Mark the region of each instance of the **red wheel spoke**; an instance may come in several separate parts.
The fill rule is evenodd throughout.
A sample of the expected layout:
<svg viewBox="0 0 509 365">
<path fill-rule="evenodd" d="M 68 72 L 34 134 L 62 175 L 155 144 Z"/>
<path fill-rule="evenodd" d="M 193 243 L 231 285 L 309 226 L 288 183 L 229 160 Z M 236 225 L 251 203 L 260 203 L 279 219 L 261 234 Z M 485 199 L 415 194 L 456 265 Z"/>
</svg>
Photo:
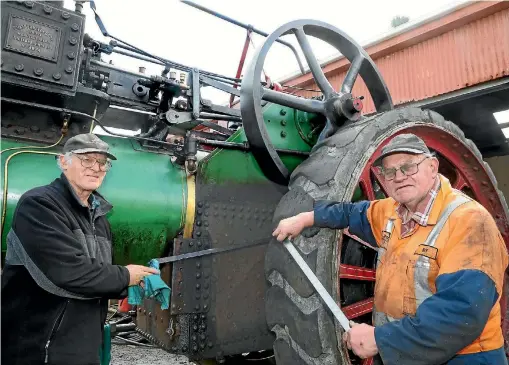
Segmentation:
<svg viewBox="0 0 509 365">
<path fill-rule="evenodd" d="M 376 199 L 373 186 L 371 181 L 370 174 L 370 169 L 366 169 L 362 174 L 360 178 L 359 184 L 361 185 L 361 188 L 368 200 L 374 200 Z"/>
<path fill-rule="evenodd" d="M 468 184 L 461 174 L 458 171 L 456 174 L 456 180 L 453 186 L 454 188 L 458 190 L 462 190 L 464 187 L 468 186 Z"/>
<path fill-rule="evenodd" d="M 368 359 L 363 359 L 361 364 L 364 365 L 373 365 L 374 363 L 374 359 L 372 358 L 366 358 Z"/>
<path fill-rule="evenodd" d="M 366 281 L 376 281 L 376 270 L 362 267 L 344 264 L 340 264 L 340 278 L 345 279 L 350 279 Z"/>
<path fill-rule="evenodd" d="M 368 313 L 372 312 L 373 308 L 374 299 L 373 298 L 369 298 L 359 302 L 343 307 L 342 310 L 348 319 L 353 319 Z"/>
</svg>

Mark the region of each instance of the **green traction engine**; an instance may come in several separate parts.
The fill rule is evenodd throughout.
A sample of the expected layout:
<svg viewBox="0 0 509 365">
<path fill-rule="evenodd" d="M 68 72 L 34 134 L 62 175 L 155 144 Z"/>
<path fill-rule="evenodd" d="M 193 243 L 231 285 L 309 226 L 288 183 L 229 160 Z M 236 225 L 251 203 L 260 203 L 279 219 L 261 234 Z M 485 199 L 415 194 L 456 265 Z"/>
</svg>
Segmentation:
<svg viewBox="0 0 509 365">
<path fill-rule="evenodd" d="M 385 142 L 398 133 L 411 132 L 420 135 L 439 157 L 443 173 L 458 187 L 481 202 L 495 216 L 504 237 L 509 244 L 508 210 L 491 171 L 473 143 L 466 139 L 459 128 L 432 111 L 413 108 L 394 109 L 389 91 L 372 59 L 353 39 L 335 27 L 317 20 L 297 20 L 278 27 L 256 51 L 242 78 L 227 76 L 183 65 L 147 52 L 108 33 L 98 14 L 95 19 L 109 43 L 98 42 L 85 32 L 84 2 L 76 1 L 76 9 L 64 9 L 62 2 L 3 1 L 1 5 L 2 28 L 1 97 L 2 153 L 2 259 L 5 254 L 5 241 L 19 197 L 28 189 L 51 182 L 60 172 L 55 158 L 68 138 L 80 133 L 99 133 L 118 157 L 99 191 L 115 206 L 109 216 L 114 238 L 114 260 L 116 264 L 147 264 L 151 258 L 169 258 L 161 267 L 162 278 L 171 288 L 170 309 L 161 311 L 159 303 L 149 299 L 132 311 L 137 332 L 157 346 L 201 363 L 247 362 L 287 364 L 364 364 L 340 343 L 341 330 L 283 248 L 271 240 L 271 233 L 278 219 L 311 209 L 314 199 L 371 200 L 387 196 L 373 162 Z M 306 260 L 349 318 L 370 324 L 373 299 L 375 250 L 347 231 L 309 229 L 294 242 Z M 293 49 L 302 73 L 312 73 L 313 80 L 308 87 L 319 91 L 314 98 L 295 96 L 295 90 L 262 77 L 267 54 L 276 41 Z M 320 67 L 308 40 L 313 37 L 326 41 L 352 63 L 340 86 L 332 85 Z M 104 61 L 104 56 L 114 53 L 161 66 L 161 73 L 133 72 Z M 216 104 L 202 97 L 200 90 L 206 86 L 231 94 L 231 103 Z M 370 95 L 351 95 L 355 82 L 365 82 Z M 363 103 L 373 103 L 376 113 L 362 114 Z"/>
</svg>

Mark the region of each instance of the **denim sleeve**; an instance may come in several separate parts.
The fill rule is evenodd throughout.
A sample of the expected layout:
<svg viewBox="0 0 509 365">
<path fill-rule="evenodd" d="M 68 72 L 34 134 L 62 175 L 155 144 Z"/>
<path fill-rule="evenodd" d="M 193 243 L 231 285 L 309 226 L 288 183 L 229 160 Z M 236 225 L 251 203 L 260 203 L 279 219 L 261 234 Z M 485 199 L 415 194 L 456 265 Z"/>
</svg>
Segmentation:
<svg viewBox="0 0 509 365">
<path fill-rule="evenodd" d="M 353 203 L 326 201 L 316 201 L 314 207 L 314 225 L 322 228 L 343 229 L 348 227 L 350 232 L 370 244 L 377 245 L 372 229 L 367 217 L 367 211 L 370 206 L 370 201 L 364 201 Z"/>
<path fill-rule="evenodd" d="M 471 343 L 480 336 L 487 322 L 490 313 L 498 298 L 498 294 L 494 282 L 483 272 L 476 270 L 463 270 L 453 273 L 439 275 L 436 281 L 437 292 L 422 303 L 419 307 L 414 317 L 406 316 L 401 319 L 375 328 L 375 340 L 381 356 L 385 365 L 399 364 L 412 365 L 442 364 L 448 362 L 459 351 Z"/>
</svg>

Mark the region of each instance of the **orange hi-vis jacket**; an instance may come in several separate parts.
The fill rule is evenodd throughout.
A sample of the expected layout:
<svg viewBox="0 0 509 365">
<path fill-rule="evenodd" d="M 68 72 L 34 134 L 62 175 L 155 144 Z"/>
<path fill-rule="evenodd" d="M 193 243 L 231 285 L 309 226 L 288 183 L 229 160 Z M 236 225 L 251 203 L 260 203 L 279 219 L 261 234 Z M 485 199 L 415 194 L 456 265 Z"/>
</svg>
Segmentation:
<svg viewBox="0 0 509 365">
<path fill-rule="evenodd" d="M 508 264 L 508 256 L 505 244 L 493 218 L 483 206 L 454 189 L 446 178 L 440 175 L 441 185 L 430 212 L 426 225 L 418 225 L 413 233 L 403 238 L 401 234 L 402 221 L 396 211 L 398 203 L 391 198 L 369 202 L 353 203 L 315 202 L 315 225 L 333 228 L 344 228 L 348 226 L 351 233 L 378 245 L 378 254 L 374 304 L 375 339 L 384 364 L 507 364 L 503 349 L 504 341 L 501 328 L 501 315 L 500 298 L 502 294 L 504 273 Z M 486 354 L 493 356 L 480 358 Z"/>
</svg>

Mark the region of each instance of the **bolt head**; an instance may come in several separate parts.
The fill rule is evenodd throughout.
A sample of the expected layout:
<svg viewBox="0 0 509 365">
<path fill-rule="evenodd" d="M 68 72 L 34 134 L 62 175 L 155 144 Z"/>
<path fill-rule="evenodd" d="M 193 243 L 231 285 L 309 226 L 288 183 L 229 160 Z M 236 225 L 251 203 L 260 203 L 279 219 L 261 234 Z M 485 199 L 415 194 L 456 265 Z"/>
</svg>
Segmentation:
<svg viewBox="0 0 509 365">
<path fill-rule="evenodd" d="M 41 68 L 36 68 L 35 70 L 34 68 L 34 73 L 36 76 L 40 76 L 43 75 L 43 69 Z"/>
<path fill-rule="evenodd" d="M 24 4 L 27 8 L 33 8 L 34 4 L 34 2 L 32 1 L 25 1 Z"/>
<path fill-rule="evenodd" d="M 78 31 L 79 29 L 79 25 L 77 23 L 73 23 L 71 26 L 71 29 L 74 31 Z"/>
<path fill-rule="evenodd" d="M 281 133 L 280 134 L 282 138 L 285 138 L 287 134 L 285 131 L 281 131 Z"/>
<path fill-rule="evenodd" d="M 71 52 L 68 53 L 67 56 L 70 60 L 72 60 L 76 57 L 76 53 L 71 51 Z"/>
<path fill-rule="evenodd" d="M 285 114 L 286 116 L 286 110 L 285 109 L 281 109 L 280 111 L 280 115 L 284 116 Z"/>
<path fill-rule="evenodd" d="M 60 80 L 61 78 L 61 74 L 59 73 L 55 73 L 51 76 L 56 80 Z"/>
<path fill-rule="evenodd" d="M 44 5 L 43 10 L 46 14 L 51 14 L 52 12 L 52 8 L 50 6 L 46 5 Z"/>
<path fill-rule="evenodd" d="M 286 126 L 286 124 L 287 124 L 285 120 L 282 120 L 281 123 L 282 126 Z"/>
<path fill-rule="evenodd" d="M 77 43 L 77 39 L 75 37 L 71 37 L 69 38 L 69 42 L 71 45 L 75 45 Z"/>
<path fill-rule="evenodd" d="M 62 17 L 62 18 L 66 20 L 70 18 L 70 14 L 69 13 L 64 11 L 64 13 L 63 11 L 61 15 Z"/>
<path fill-rule="evenodd" d="M 24 69 L 24 65 L 22 64 L 18 64 L 15 66 L 15 70 L 19 72 L 23 71 Z"/>
<path fill-rule="evenodd" d="M 71 74 L 73 72 L 73 68 L 72 66 L 68 66 L 65 70 L 65 72 Z"/>
</svg>

